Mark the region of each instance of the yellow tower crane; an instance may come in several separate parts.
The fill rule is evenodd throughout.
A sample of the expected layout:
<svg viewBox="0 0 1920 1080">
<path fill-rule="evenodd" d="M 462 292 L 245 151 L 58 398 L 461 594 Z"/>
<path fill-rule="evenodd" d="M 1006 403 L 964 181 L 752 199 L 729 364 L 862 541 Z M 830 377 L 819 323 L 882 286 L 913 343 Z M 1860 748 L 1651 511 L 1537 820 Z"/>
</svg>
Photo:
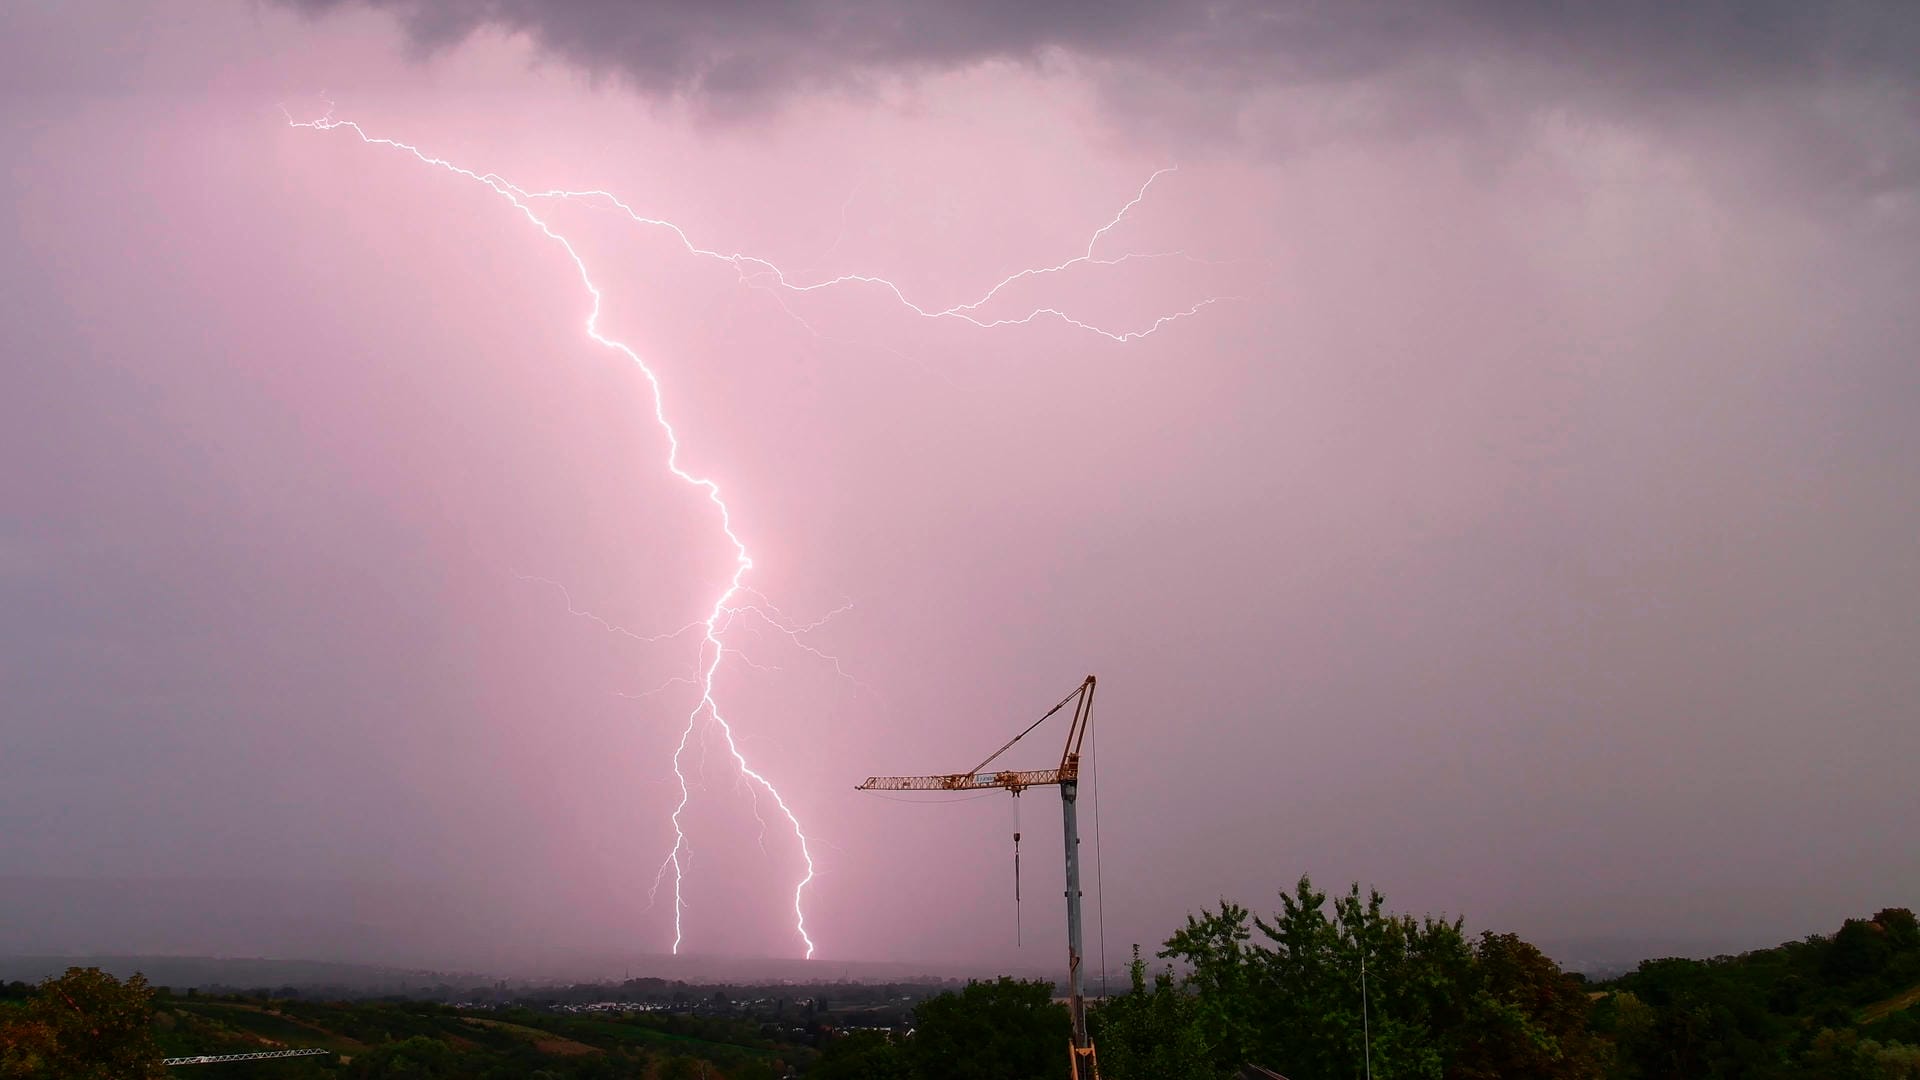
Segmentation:
<svg viewBox="0 0 1920 1080">
<path fill-rule="evenodd" d="M 1089 674 L 1078 688 L 968 772 L 936 775 L 869 777 L 856 790 L 895 791 L 959 791 L 1003 788 L 1016 797 L 1030 787 L 1054 786 L 1060 789 L 1063 813 L 1068 942 L 1068 979 L 1071 1031 L 1069 1064 L 1071 1080 L 1098 1080 L 1097 1056 L 1087 1030 L 1082 980 L 1082 931 L 1079 846 L 1076 811 L 1080 748 L 1090 726 L 1095 677 Z M 1058 769 L 1018 771 L 986 771 L 988 766 L 1047 719 L 1073 703 L 1075 708 Z"/>
</svg>

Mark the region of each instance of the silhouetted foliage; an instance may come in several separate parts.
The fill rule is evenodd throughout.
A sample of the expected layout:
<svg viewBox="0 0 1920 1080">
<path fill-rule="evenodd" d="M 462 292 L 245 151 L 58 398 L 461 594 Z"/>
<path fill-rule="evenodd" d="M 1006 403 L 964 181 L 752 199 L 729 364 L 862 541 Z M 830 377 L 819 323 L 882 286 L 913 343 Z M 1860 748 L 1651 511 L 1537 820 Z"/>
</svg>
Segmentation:
<svg viewBox="0 0 1920 1080">
<path fill-rule="evenodd" d="M 1179 987 L 1170 967 L 1156 974 L 1149 990 L 1145 965 L 1135 945 L 1130 966 L 1130 992 L 1102 1003 L 1089 1020 L 1104 1074 L 1115 1078 L 1152 1077 L 1162 1080 L 1220 1080 L 1225 1076 L 1204 1033 L 1200 1015 L 1202 998 Z"/>
<path fill-rule="evenodd" d="M 1269 918 L 1227 901 L 1189 918 L 1159 954 L 1182 965 L 1151 975 L 1136 947 L 1128 992 L 1099 1005 L 1090 1017 L 1104 1075 L 1111 1080 L 1223 1080 L 1253 1062 L 1298 1080 L 1346 1080 L 1370 1068 L 1378 1080 L 1695 1080 L 1701 1078 L 1833 1077 L 1839 1080 L 1920 1080 L 1920 924 L 1903 908 L 1846 923 L 1837 934 L 1713 961 L 1654 959 L 1619 980 L 1598 987 L 1563 971 L 1539 949 L 1513 934 L 1464 935 L 1461 921 L 1388 914 L 1377 891 L 1329 898 L 1303 877 Z M 909 1039 L 863 1032 L 828 1043 L 812 1075 L 822 1080 L 934 1080 L 978 1076 L 1057 1076 L 1064 1068 L 1065 1015 L 1044 986 L 1003 980 L 925 1002 L 916 1013 L 921 1026 Z"/>
<path fill-rule="evenodd" d="M 904 1048 L 883 1032 L 856 1032 L 834 1038 L 822 1047 L 820 1058 L 807 1075 L 809 1080 L 912 1080 L 914 1073 Z"/>
<path fill-rule="evenodd" d="M 1815 937 L 1741 955 L 1708 960 L 1662 959 L 1643 962 L 1637 971 L 1614 981 L 1593 1014 L 1594 1030 L 1614 1042 L 1617 1062 L 1614 1075 L 1629 1080 L 1675 1077 L 1741 1078 L 1836 1077 L 1842 1080 L 1912 1076 L 1920 1032 L 1920 933 L 1911 911 L 1885 908 L 1870 919 L 1850 919 L 1831 937 Z"/>
<path fill-rule="evenodd" d="M 1160 1017 L 1189 1017 L 1192 1033 L 1177 1040 L 1163 1029 L 1154 1041 L 1138 1040 L 1127 1023 L 1119 1026 L 1126 1044 L 1109 1070 L 1117 1080 L 1150 1080 L 1160 1069 L 1186 1069 L 1185 1075 L 1221 1076 L 1250 1061 L 1302 1080 L 1348 1076 L 1369 1061 L 1375 1077 L 1433 1080 L 1482 1080 L 1523 1075 L 1551 1080 L 1592 1080 L 1602 1075 L 1606 1049 L 1586 1031 L 1588 1000 L 1585 987 L 1517 936 L 1487 934 L 1469 943 L 1458 921 L 1389 915 L 1377 891 L 1362 897 L 1357 886 L 1331 902 L 1303 876 L 1270 921 L 1229 902 L 1195 917 L 1169 939 L 1159 955 L 1179 960 L 1191 969 L 1182 989 L 1192 1002 L 1176 1006 L 1171 977 L 1155 985 Z M 1205 1055 L 1207 1065 L 1150 1062 L 1153 1049 L 1171 1044 Z M 1120 999 L 1104 1010 L 1123 1018 L 1149 1006 Z"/>
<path fill-rule="evenodd" d="M 15 1016 L 0 1021 L 0 1078 L 37 1078 L 41 1080 L 132 1080 L 161 1077 L 164 1071 L 153 1031 L 153 992 L 138 973 L 124 982 L 95 968 L 71 967 L 61 976 L 43 981 Z"/>
<path fill-rule="evenodd" d="M 1590 999 L 1586 983 L 1565 973 L 1534 946 L 1514 935 L 1484 932 L 1473 944 L 1472 998 L 1456 1036 L 1453 1059 L 1446 1075 L 1453 1080 L 1493 1080 L 1520 1076 L 1582 1080 L 1600 1077 L 1610 1053 L 1589 1029 Z"/>
<path fill-rule="evenodd" d="M 915 1031 L 908 1043 L 908 1058 L 919 1080 L 971 1080 L 990 1076 L 999 1080 L 1058 1080 L 1067 1059 L 1070 1031 L 1066 1008 L 1052 1000 L 1053 984 L 1043 981 L 1023 981 L 1004 977 L 992 982 L 971 982 L 957 994 L 944 994 L 924 1002 L 915 1010 Z"/>
</svg>

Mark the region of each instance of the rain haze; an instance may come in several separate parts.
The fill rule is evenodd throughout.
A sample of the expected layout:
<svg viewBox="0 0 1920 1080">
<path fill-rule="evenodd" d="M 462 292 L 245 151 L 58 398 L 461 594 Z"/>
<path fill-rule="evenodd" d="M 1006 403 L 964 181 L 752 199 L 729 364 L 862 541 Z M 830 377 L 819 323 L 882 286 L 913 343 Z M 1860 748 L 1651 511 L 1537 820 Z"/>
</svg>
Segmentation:
<svg viewBox="0 0 1920 1080">
<path fill-rule="evenodd" d="M 1089 898 L 1109 965 L 1225 896 L 1264 911 L 1298 878 L 1377 885 L 1393 907 L 1521 933 L 1553 952 L 1744 949 L 1831 930 L 1843 917 L 1916 900 L 1920 664 L 1920 18 L 1905 4 L 1442 4 L 316 3 L 23 3 L 0 15 L 0 953 L 282 956 L 528 971 L 561 958 L 663 955 L 676 942 L 673 851 L 681 852 L 681 953 L 1005 968 L 1057 967 L 1061 926 L 1057 797 L 913 799 L 853 791 L 865 776 L 964 771 L 1093 672 L 1101 679 L 1084 800 Z M 604 189 L 651 225 L 596 197 L 538 203 L 602 292 L 597 344 L 580 269 L 499 190 L 362 134 L 534 191 Z M 739 565 L 713 501 L 671 472 L 648 369 L 686 472 L 715 481 L 752 561 L 710 644 L 702 624 Z M 808 848 L 700 700 L 707 669 L 736 748 L 793 812 Z M 1015 947 L 1011 832 L 1024 832 L 1024 947 Z M 1006 763 L 1057 764 L 1052 723 Z"/>
</svg>

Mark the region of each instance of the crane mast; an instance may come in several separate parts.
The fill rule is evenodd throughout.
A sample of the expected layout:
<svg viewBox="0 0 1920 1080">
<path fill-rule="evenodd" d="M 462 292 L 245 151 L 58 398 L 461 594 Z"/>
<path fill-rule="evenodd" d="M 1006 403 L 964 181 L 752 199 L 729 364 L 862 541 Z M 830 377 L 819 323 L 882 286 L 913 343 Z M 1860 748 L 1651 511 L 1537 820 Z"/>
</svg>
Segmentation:
<svg viewBox="0 0 1920 1080">
<path fill-rule="evenodd" d="M 1089 726 L 1096 679 L 1089 674 L 1078 688 L 972 769 L 961 773 L 912 776 L 868 777 L 856 790 L 903 791 L 947 791 L 1003 789 L 1016 797 L 1030 787 L 1058 786 L 1062 802 L 1068 945 L 1068 988 L 1071 1035 L 1069 1050 L 1071 1080 L 1098 1080 L 1097 1055 L 1087 1030 L 1083 983 L 1083 960 L 1079 846 L 1076 808 L 1080 750 Z M 1057 769 L 987 771 L 989 766 L 1029 733 L 1070 704 L 1074 705 L 1072 722 Z"/>
</svg>

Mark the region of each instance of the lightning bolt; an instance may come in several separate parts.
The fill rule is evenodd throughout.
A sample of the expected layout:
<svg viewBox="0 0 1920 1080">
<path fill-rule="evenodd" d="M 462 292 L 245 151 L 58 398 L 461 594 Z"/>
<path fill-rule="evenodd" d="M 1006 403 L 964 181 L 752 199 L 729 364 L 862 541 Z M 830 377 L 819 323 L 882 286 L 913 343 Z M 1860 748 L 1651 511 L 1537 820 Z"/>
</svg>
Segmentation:
<svg viewBox="0 0 1920 1080">
<path fill-rule="evenodd" d="M 1183 310 L 1159 316 L 1143 327 L 1120 329 L 1098 325 L 1051 306 L 1037 306 L 1020 315 L 985 317 L 980 311 L 1018 281 L 1061 273 L 1080 265 L 1114 266 L 1137 260 L 1177 258 L 1206 262 L 1177 251 L 1098 256 L 1097 246 L 1144 199 L 1155 182 L 1175 168 L 1154 171 L 1125 205 L 1090 237 L 1083 253 L 1054 265 L 1022 269 L 1001 279 L 974 300 L 945 307 L 920 304 L 892 280 L 875 275 L 846 274 L 809 281 L 795 281 L 775 263 L 759 256 L 702 247 L 674 222 L 644 215 L 611 193 L 600 189 L 534 191 L 517 186 L 494 172 L 476 172 L 402 141 L 371 135 L 354 121 L 334 118 L 332 103 L 319 119 L 300 121 L 287 114 L 288 126 L 322 132 L 349 131 L 365 144 L 405 153 L 423 164 L 486 187 L 511 205 L 527 222 L 566 253 L 591 301 L 584 325 L 589 339 L 625 358 L 642 374 L 650 389 L 654 419 L 668 442 L 666 468 L 675 478 L 702 493 L 717 514 L 721 531 L 734 554 L 733 570 L 702 619 L 665 634 L 644 635 L 575 607 L 563 585 L 543 578 L 522 578 L 559 589 L 570 613 L 594 620 L 606 631 L 645 642 L 660 642 L 696 632 L 701 634 L 693 681 L 701 696 L 687 716 L 671 759 L 680 795 L 669 817 L 676 839 L 656 873 L 649 895 L 650 906 L 671 869 L 673 878 L 674 954 L 684 942 L 684 884 L 690 852 L 682 820 L 692 794 L 682 761 L 703 716 L 718 729 L 740 775 L 748 780 L 757 818 L 761 790 L 772 800 L 794 835 L 806 871 L 792 888 L 794 929 L 809 959 L 817 947 L 807 929 L 804 896 L 816 873 L 811 838 L 775 784 L 748 762 L 714 694 L 721 662 L 730 651 L 723 635 L 736 618 L 748 614 L 788 636 L 796 645 L 845 674 L 838 658 L 806 643 L 803 636 L 850 608 L 849 604 L 808 625 L 795 623 L 744 580 L 754 564 L 746 544 L 734 529 L 731 510 L 716 480 L 691 472 L 681 464 L 679 435 L 667 415 L 662 378 L 632 347 L 599 331 L 604 296 L 574 244 L 535 209 L 548 201 L 582 201 L 619 212 L 636 224 L 671 231 L 688 254 L 729 264 L 745 284 L 794 295 L 850 285 L 881 289 L 910 312 L 927 319 L 956 319 L 984 329 L 1026 324 L 1049 318 L 1117 342 L 1135 341 L 1230 297 L 1208 297 Z"/>
<path fill-rule="evenodd" d="M 1134 261 L 1178 258 L 1202 264 L 1209 262 L 1180 251 L 1134 253 L 1102 258 L 1094 254 L 1100 239 L 1118 225 L 1146 196 L 1156 179 L 1177 171 L 1176 165 L 1154 171 L 1127 204 L 1090 237 L 1085 252 L 1055 265 L 1023 269 L 1007 275 L 974 300 L 942 308 L 927 306 L 914 300 L 894 281 L 877 275 L 845 274 L 808 282 L 795 282 L 776 263 L 762 257 L 740 252 L 729 253 L 697 245 L 679 225 L 667 220 L 645 216 L 611 193 L 601 189 L 556 189 L 532 192 L 501 183 L 526 200 L 592 200 L 618 211 L 638 225 L 662 228 L 674 234 L 689 255 L 720 261 L 734 267 L 743 282 L 800 294 L 849 285 L 864 285 L 882 289 L 909 311 L 926 319 L 957 319 L 983 329 L 1026 324 L 1048 317 L 1120 343 L 1147 337 L 1168 324 L 1193 315 L 1231 297 L 1208 297 L 1184 310 L 1160 316 L 1143 328 L 1128 330 L 1113 329 L 1079 319 L 1056 307 L 1035 307 L 1021 315 L 985 318 L 976 314 L 1009 286 L 1023 279 L 1060 273 L 1080 265 L 1115 266 Z"/>
</svg>

